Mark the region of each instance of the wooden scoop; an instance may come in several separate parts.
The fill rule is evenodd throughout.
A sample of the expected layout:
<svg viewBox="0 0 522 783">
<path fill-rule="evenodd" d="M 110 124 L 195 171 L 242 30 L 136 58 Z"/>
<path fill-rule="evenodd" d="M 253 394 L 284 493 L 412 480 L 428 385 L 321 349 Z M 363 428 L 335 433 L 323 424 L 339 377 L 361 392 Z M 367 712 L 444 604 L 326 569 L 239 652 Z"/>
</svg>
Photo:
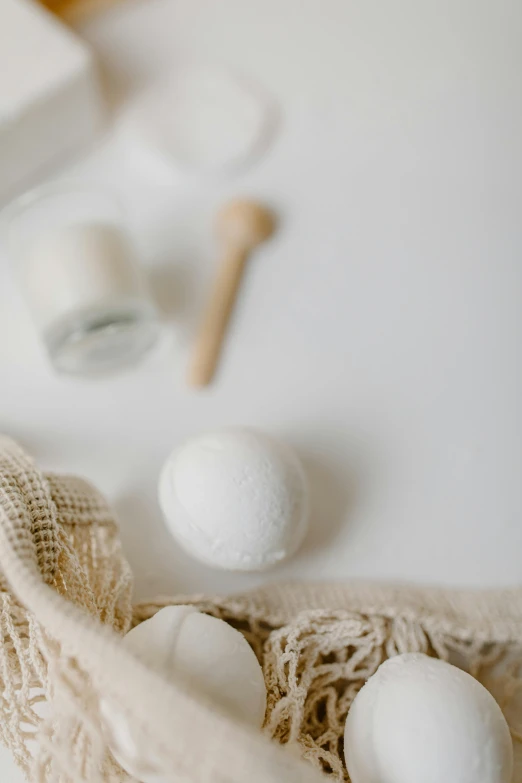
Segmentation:
<svg viewBox="0 0 522 783">
<path fill-rule="evenodd" d="M 72 24 L 84 21 L 95 14 L 104 12 L 121 1 L 119 0 L 42 0 L 44 6 L 67 22 Z"/>
<path fill-rule="evenodd" d="M 217 216 L 217 233 L 224 246 L 224 253 L 220 263 L 216 281 L 202 321 L 196 342 L 189 372 L 189 383 L 194 386 L 203 386 L 209 384 L 213 377 L 218 361 L 227 327 L 238 291 L 245 264 L 250 253 L 258 245 L 271 236 L 275 228 L 275 221 L 272 213 L 257 203 L 241 200 L 237 200 L 226 205 Z"/>
</svg>

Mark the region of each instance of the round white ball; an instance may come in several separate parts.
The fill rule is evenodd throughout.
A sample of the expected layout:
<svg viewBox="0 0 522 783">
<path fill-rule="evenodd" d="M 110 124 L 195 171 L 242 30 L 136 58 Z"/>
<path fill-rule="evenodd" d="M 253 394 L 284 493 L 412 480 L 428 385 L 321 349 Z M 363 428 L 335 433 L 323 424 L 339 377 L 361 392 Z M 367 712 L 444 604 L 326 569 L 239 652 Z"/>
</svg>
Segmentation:
<svg viewBox="0 0 522 783">
<path fill-rule="evenodd" d="M 173 683 L 180 682 L 190 691 L 242 722 L 260 728 L 264 720 L 266 708 L 266 688 L 261 667 L 252 649 L 242 634 L 222 620 L 199 612 L 193 606 L 174 606 L 164 608 L 129 632 L 123 639 L 123 644 L 146 664 Z M 111 737 L 112 752 L 119 764 L 129 774 L 145 783 L 164 783 L 155 771 L 159 763 L 141 740 L 140 735 L 117 706 L 102 700 L 101 711 Z"/>
<path fill-rule="evenodd" d="M 509 729 L 501 710 L 492 696 L 479 682 L 465 672 L 443 661 L 420 654 L 411 653 L 398 656 L 384 662 L 357 695 L 348 714 L 345 730 L 345 759 L 352 783 L 439 783 L 443 781 L 458 781 L 462 783 L 510 783 L 513 763 L 513 749 Z"/>
<path fill-rule="evenodd" d="M 223 430 L 191 439 L 169 457 L 163 469 L 159 484 L 159 500 L 170 531 L 179 542 L 191 555 L 209 565 L 230 570 L 246 571 L 266 569 L 292 555 L 300 545 L 307 531 L 309 511 L 307 482 L 301 463 L 293 451 L 284 444 L 256 431 L 240 428 Z"/>
</svg>

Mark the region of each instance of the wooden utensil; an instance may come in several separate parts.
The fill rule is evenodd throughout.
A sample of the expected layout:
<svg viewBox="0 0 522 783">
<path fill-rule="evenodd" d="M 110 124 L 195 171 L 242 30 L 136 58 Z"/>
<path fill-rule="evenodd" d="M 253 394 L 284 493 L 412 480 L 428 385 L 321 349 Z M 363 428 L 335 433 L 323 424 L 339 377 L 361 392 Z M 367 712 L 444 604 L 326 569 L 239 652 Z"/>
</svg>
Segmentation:
<svg viewBox="0 0 522 783">
<path fill-rule="evenodd" d="M 94 15 L 105 11 L 117 3 L 121 2 L 121 0 L 41 0 L 44 6 L 67 22 L 72 24 L 83 21 Z"/>
<path fill-rule="evenodd" d="M 275 219 L 271 212 L 258 203 L 242 200 L 236 200 L 226 205 L 217 216 L 217 233 L 224 246 L 224 253 L 220 264 L 217 278 L 201 324 L 195 346 L 189 373 L 189 383 L 194 386 L 203 386 L 209 384 L 213 377 L 218 361 L 227 327 L 238 291 L 246 261 L 254 248 L 271 236 L 275 228 Z"/>
</svg>

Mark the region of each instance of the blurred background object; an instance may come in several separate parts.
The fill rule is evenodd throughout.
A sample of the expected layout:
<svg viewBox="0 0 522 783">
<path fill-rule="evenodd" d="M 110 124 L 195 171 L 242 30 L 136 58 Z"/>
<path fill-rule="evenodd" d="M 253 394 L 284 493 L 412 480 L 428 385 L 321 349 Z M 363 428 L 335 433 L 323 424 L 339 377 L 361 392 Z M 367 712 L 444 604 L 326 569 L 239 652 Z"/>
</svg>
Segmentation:
<svg viewBox="0 0 522 783">
<path fill-rule="evenodd" d="M 141 268 L 123 204 L 107 188 L 87 187 L 80 182 L 38 188 L 15 201 L 2 215 L 0 230 L 34 320 L 54 368 L 61 373 L 88 375 L 110 372 L 134 363 L 155 343 L 159 330 L 156 310 L 149 294 L 146 277 Z"/>
<path fill-rule="evenodd" d="M 40 0 L 49 10 L 68 21 L 84 18 L 99 11 L 102 11 L 122 1 L 123 0 Z"/>
<path fill-rule="evenodd" d="M 153 81 L 128 102 L 128 106 L 121 118 L 121 124 L 131 142 L 149 151 L 159 165 L 165 169 L 166 165 L 181 173 L 213 178 L 242 173 L 246 168 L 259 160 L 273 140 L 278 124 L 278 106 L 272 95 L 245 70 L 227 67 L 220 62 L 194 61 L 188 58 L 179 62 L 162 77 Z"/>
<path fill-rule="evenodd" d="M 0 202 L 14 195 L 93 142 L 103 126 L 104 110 L 100 84 L 93 55 L 87 44 L 30 0 L 3 0 L 0 9 Z"/>
</svg>

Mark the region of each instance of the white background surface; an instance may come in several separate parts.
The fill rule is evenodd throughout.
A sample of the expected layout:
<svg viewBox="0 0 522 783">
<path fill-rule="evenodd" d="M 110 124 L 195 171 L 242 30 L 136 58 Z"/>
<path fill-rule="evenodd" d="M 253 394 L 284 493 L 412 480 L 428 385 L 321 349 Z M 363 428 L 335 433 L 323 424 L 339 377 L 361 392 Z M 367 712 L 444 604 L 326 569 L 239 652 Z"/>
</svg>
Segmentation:
<svg viewBox="0 0 522 783">
<path fill-rule="evenodd" d="M 519 310 L 522 293 L 522 4 L 517 0 L 397 0 L 393 2 L 321 0 L 146 0 L 124 5 L 91 23 L 83 31 L 99 52 L 118 107 L 137 89 L 186 58 L 233 64 L 259 80 L 280 104 L 280 131 L 268 154 L 243 176 L 223 181 L 192 179 L 164 169 L 125 142 L 118 128 L 74 173 L 112 186 L 126 196 L 138 238 L 169 319 L 163 343 L 141 368 L 100 383 L 56 378 L 49 370 L 2 257 L 0 261 L 0 429 L 20 439 L 45 467 L 84 474 L 106 493 L 120 513 L 125 550 L 135 570 L 137 596 L 196 591 L 236 591 L 265 580 L 374 578 L 490 586 L 519 582 L 522 570 L 522 317 Z M 238 575 L 214 572 L 187 559 L 165 533 L 155 499 L 157 475 L 168 451 L 186 435 L 224 424 L 247 424 L 264 428 L 295 443 L 309 468 L 314 496 L 313 533 L 297 559 L 267 575 Z M 212 214 L 225 198 L 243 193 L 267 200 L 280 212 L 281 230 L 251 264 L 217 383 L 198 394 L 185 387 L 184 376 L 195 321 L 215 265 Z"/>
</svg>

